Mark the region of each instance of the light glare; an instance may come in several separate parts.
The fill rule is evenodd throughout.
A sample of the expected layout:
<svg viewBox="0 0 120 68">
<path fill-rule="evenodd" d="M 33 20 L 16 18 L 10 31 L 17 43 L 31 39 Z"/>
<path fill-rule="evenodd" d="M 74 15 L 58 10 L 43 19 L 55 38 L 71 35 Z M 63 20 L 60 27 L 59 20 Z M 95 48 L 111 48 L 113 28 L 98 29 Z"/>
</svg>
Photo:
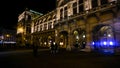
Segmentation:
<svg viewBox="0 0 120 68">
<path fill-rule="evenodd" d="M 113 45 L 113 42 L 110 41 L 110 45 Z"/>
<path fill-rule="evenodd" d="M 103 42 L 104 45 L 108 44 L 106 43 L 108 42 Z"/>
</svg>

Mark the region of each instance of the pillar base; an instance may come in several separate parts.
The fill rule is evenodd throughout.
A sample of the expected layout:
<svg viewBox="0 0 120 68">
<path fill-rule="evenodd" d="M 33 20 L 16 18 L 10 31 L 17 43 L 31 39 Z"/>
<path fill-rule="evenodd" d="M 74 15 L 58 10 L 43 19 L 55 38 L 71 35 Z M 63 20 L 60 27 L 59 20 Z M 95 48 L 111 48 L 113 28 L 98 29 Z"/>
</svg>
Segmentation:
<svg viewBox="0 0 120 68">
<path fill-rule="evenodd" d="M 88 44 L 85 48 L 86 49 L 82 49 L 79 51 L 90 52 L 91 52 L 91 48 Z"/>
<path fill-rule="evenodd" d="M 69 51 L 71 51 L 71 46 L 67 45 L 69 46 L 66 46 L 66 50 Z"/>
</svg>

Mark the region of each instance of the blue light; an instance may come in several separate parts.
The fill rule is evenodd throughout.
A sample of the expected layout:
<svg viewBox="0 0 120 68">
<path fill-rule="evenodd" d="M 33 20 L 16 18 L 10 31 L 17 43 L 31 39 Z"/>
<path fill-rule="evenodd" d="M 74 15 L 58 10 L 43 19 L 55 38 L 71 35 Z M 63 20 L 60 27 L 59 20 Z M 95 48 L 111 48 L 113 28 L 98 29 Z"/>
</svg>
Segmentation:
<svg viewBox="0 0 120 68">
<path fill-rule="evenodd" d="M 96 43 L 92 42 L 93 45 Z"/>
<path fill-rule="evenodd" d="M 94 45 L 95 51 L 96 51 L 102 54 L 107 55 L 114 55 L 115 51 L 114 52 L 114 47 L 115 47 L 119 44 L 113 39 L 106 39 L 108 40 L 104 39 L 106 40 L 100 40 L 92 42 L 93 47 Z"/>
<path fill-rule="evenodd" d="M 103 44 L 106 45 L 108 43 L 104 41 Z"/>
<path fill-rule="evenodd" d="M 108 43 L 111 45 L 113 45 L 113 42 L 111 41 Z"/>
</svg>

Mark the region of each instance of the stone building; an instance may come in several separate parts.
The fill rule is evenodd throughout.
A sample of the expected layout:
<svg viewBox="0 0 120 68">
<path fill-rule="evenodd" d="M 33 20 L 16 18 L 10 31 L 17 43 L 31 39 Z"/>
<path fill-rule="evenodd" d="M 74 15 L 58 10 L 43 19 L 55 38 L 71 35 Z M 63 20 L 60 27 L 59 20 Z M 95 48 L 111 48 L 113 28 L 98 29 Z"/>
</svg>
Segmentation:
<svg viewBox="0 0 120 68">
<path fill-rule="evenodd" d="M 16 30 L 11 29 L 7 29 L 3 28 L 1 29 L 0 30 L 0 44 L 16 44 Z"/>
<path fill-rule="evenodd" d="M 56 31 L 55 38 L 56 42 L 61 43 L 62 43 L 61 46 L 64 47 L 69 50 L 73 49 L 75 44 L 79 44 L 79 46 L 80 50 L 89 51 L 96 49 L 98 49 L 103 46 L 103 47 L 108 45 L 108 47 L 111 46 L 115 45 L 119 45 L 120 40 L 118 39 L 120 38 L 119 31 L 120 33 L 119 26 L 119 16 L 120 18 L 119 8 L 118 4 L 119 4 L 117 0 L 83 0 L 67 0 L 67 2 L 63 0 L 58 0 L 58 5 L 56 9 L 57 14 L 56 15 L 56 22 L 54 28 L 55 26 L 55 33 Z M 83 45 L 84 44 L 86 45 Z"/>
<path fill-rule="evenodd" d="M 51 42 L 54 42 L 55 40 L 55 36 L 54 25 L 56 18 L 56 14 L 55 10 L 52 11 L 46 14 L 39 17 L 32 21 L 31 25 L 31 29 L 32 31 L 31 30 L 32 38 L 33 39 L 35 39 L 32 41 L 33 43 L 34 44 L 45 47 L 49 47 Z"/>
<path fill-rule="evenodd" d="M 17 45 L 20 46 L 24 47 L 25 46 L 27 45 L 25 44 L 31 44 L 32 43 L 31 40 L 31 25 L 32 21 L 42 15 L 44 15 L 40 13 L 29 9 L 27 8 L 26 7 L 25 11 L 20 14 L 18 18 L 17 31 L 17 38 L 16 42 L 17 40 Z"/>
<path fill-rule="evenodd" d="M 31 42 L 34 44 L 46 47 L 47 45 L 49 48 L 50 42 L 54 42 L 60 45 L 58 47 L 65 48 L 68 50 L 72 50 L 75 48 L 74 45 L 77 44 L 79 45 L 78 48 L 83 51 L 89 51 L 101 48 L 110 48 L 116 45 L 116 47 L 120 47 L 118 46 L 120 43 L 120 26 L 119 28 L 120 22 L 120 2 L 116 0 L 57 0 L 57 2 L 56 9 L 44 15 L 38 17 L 33 20 L 31 20 L 31 34 L 30 32 L 31 38 Z"/>
</svg>

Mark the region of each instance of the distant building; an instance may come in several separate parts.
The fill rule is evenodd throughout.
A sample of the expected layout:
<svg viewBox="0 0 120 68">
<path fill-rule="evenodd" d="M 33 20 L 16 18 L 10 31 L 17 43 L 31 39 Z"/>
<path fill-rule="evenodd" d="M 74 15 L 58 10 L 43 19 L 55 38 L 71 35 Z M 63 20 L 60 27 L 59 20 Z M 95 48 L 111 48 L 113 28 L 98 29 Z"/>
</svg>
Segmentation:
<svg viewBox="0 0 120 68">
<path fill-rule="evenodd" d="M 0 44 L 16 44 L 16 30 L 4 29 L 4 28 L 0 30 Z"/>
</svg>

